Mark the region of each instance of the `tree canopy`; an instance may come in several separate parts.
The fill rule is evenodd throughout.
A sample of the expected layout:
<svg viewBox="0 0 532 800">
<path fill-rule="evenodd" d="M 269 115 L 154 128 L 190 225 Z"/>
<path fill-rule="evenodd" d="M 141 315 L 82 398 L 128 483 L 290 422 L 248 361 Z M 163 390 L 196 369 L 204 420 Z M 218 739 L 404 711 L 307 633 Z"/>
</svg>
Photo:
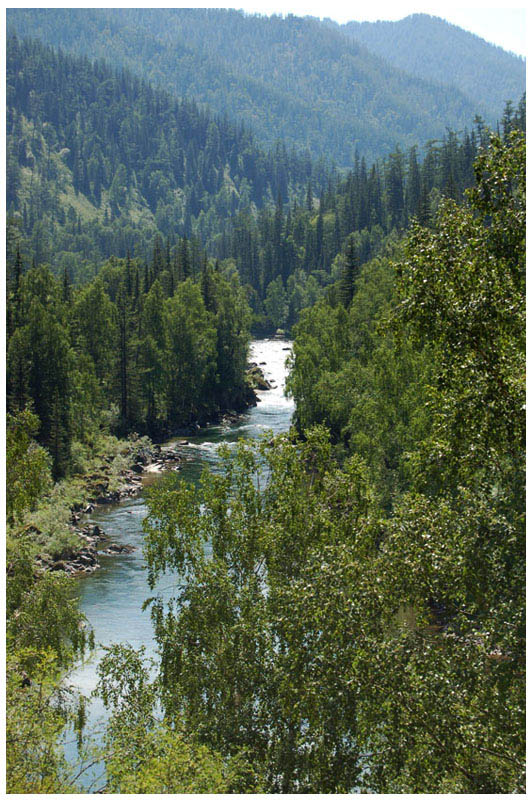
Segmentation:
<svg viewBox="0 0 532 800">
<path fill-rule="evenodd" d="M 305 376 L 309 365 L 321 381 L 340 372 L 358 421 L 349 420 L 350 438 L 335 422 L 335 403 L 344 401 L 338 390 L 323 395 L 320 426 L 224 452 L 224 471 L 205 474 L 199 488 L 170 478 L 150 492 L 146 553 L 152 586 L 162 573 L 175 570 L 184 580 L 172 601 L 150 598 L 162 666 L 156 683 L 166 720 L 224 759 L 243 758 L 254 767 L 256 786 L 270 792 L 413 792 L 504 793 L 524 790 L 525 595 L 524 514 L 524 138 L 515 132 L 506 143 L 496 138 L 476 163 L 477 183 L 464 207 L 445 200 L 432 230 L 415 226 L 392 263 L 372 271 L 379 295 L 365 286 L 372 272 L 360 275 L 350 307 L 322 302 L 305 314 L 297 330 L 292 385 L 298 404 L 298 426 L 319 412 Z M 399 403 L 402 426 L 394 443 L 389 438 L 393 425 L 374 428 L 376 403 L 384 416 Z M 360 437 L 365 425 L 371 431 L 376 457 L 367 459 Z M 402 375 L 411 373 L 408 383 L 392 378 L 392 367 Z M 329 439 L 344 441 L 343 452 Z"/>
</svg>

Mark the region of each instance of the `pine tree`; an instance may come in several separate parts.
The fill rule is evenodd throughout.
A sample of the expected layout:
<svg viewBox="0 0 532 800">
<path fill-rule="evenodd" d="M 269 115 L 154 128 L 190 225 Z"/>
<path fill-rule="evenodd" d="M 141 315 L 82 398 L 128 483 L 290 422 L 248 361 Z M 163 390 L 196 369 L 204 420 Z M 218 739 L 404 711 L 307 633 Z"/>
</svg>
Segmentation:
<svg viewBox="0 0 532 800">
<path fill-rule="evenodd" d="M 134 305 L 136 309 L 138 307 L 140 291 L 140 272 L 137 267 L 135 274 L 135 282 L 134 301 Z"/>
<path fill-rule="evenodd" d="M 206 255 L 204 255 L 201 274 L 201 291 L 203 300 L 206 310 L 211 312 L 216 311 L 214 286 L 213 285 L 210 266 Z"/>
<path fill-rule="evenodd" d="M 430 222 L 430 209 L 429 192 L 426 179 L 424 177 L 421 182 L 421 186 L 418 207 L 416 211 L 416 215 L 421 225 L 428 226 Z"/>
<path fill-rule="evenodd" d="M 526 132 L 526 94 L 523 94 L 519 102 L 518 107 L 516 113 L 516 126 L 520 131 Z"/>
<path fill-rule="evenodd" d="M 154 242 L 152 260 L 152 270 L 153 280 L 159 277 L 163 269 L 164 265 L 164 256 L 162 247 L 162 243 L 160 235 L 156 235 Z"/>
<path fill-rule="evenodd" d="M 124 433 L 128 430 L 130 418 L 129 397 L 129 371 L 130 355 L 129 351 L 130 339 L 130 321 L 131 313 L 129 297 L 126 289 L 122 282 L 118 290 L 116 300 L 116 304 L 118 323 L 118 333 L 119 337 L 118 346 L 118 364 L 120 391 L 120 416 L 122 433 Z"/>
<path fill-rule="evenodd" d="M 13 272 L 13 289 L 12 293 L 13 303 L 12 301 L 13 312 L 10 319 L 10 324 L 8 328 L 8 333 L 11 333 L 21 321 L 21 280 L 23 272 L 23 264 L 20 252 L 19 245 L 17 245 L 16 254 Z"/>
<path fill-rule="evenodd" d="M 404 222 L 404 199 L 403 176 L 403 156 L 400 150 L 396 148 L 396 151 L 390 155 L 387 162 L 386 179 L 386 190 L 388 206 L 391 218 L 391 227 L 401 227 Z"/>
<path fill-rule="evenodd" d="M 63 272 L 62 291 L 62 299 L 64 304 L 70 304 L 72 299 L 72 290 L 70 277 L 69 272 L 65 265 Z"/>
<path fill-rule="evenodd" d="M 20 283 L 23 271 L 23 264 L 20 252 L 20 247 L 17 245 L 15 262 L 13 272 L 13 291 L 15 295 L 18 295 L 20 291 Z"/>
<path fill-rule="evenodd" d="M 146 261 L 144 268 L 144 294 L 148 294 L 151 284 L 149 272 L 149 267 L 147 262 Z"/>
<path fill-rule="evenodd" d="M 417 149 L 415 146 L 410 149 L 407 185 L 406 191 L 408 212 L 410 216 L 416 214 L 420 204 L 421 188 L 421 179 L 417 156 Z"/>
<path fill-rule="evenodd" d="M 515 127 L 514 112 L 513 104 L 511 100 L 508 100 L 505 105 L 502 119 L 503 135 L 505 141 L 508 141 L 510 133 Z"/>
<path fill-rule="evenodd" d="M 352 301 L 355 291 L 356 283 L 360 270 L 360 262 L 358 250 L 354 235 L 350 235 L 347 242 L 346 252 L 344 258 L 344 266 L 340 283 L 340 297 L 345 308 L 349 307 Z"/>
<path fill-rule="evenodd" d="M 306 208 L 308 212 L 312 212 L 313 210 L 313 201 L 312 186 L 310 181 L 309 181 L 307 186 L 306 201 Z"/>
<path fill-rule="evenodd" d="M 320 204 L 316 227 L 316 238 L 315 253 L 316 263 L 319 268 L 322 268 L 324 264 L 323 241 L 323 194 L 320 199 Z"/>
<path fill-rule="evenodd" d="M 180 271 L 182 275 L 184 280 L 191 276 L 191 265 L 189 251 L 188 241 L 187 236 L 183 236 L 179 244 L 179 257 Z"/>
<path fill-rule="evenodd" d="M 128 247 L 126 257 L 126 288 L 127 296 L 131 298 L 132 290 L 132 268 L 129 248 Z"/>
</svg>

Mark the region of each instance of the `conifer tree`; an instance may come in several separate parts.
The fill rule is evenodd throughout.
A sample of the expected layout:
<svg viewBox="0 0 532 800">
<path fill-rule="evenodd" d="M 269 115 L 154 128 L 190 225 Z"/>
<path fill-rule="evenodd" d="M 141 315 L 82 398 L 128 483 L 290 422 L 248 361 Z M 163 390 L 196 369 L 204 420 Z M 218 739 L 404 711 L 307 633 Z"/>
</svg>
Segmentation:
<svg viewBox="0 0 532 800">
<path fill-rule="evenodd" d="M 206 255 L 204 255 L 201 274 L 201 292 L 206 311 L 215 311 L 215 296 L 211 273 L 211 269 Z"/>
<path fill-rule="evenodd" d="M 323 239 L 323 234 L 324 230 L 323 221 L 323 193 L 320 199 L 320 204 L 316 227 L 316 235 L 315 256 L 317 264 L 320 268 L 324 266 Z"/>
<path fill-rule="evenodd" d="M 131 262 L 130 251 L 128 247 L 126 257 L 126 283 L 125 287 L 128 297 L 131 297 L 132 293 L 132 266 Z"/>
<path fill-rule="evenodd" d="M 149 267 L 147 261 L 144 266 L 144 282 L 143 293 L 146 294 L 149 292 L 150 286 L 151 285 L 149 271 Z"/>
<path fill-rule="evenodd" d="M 135 280 L 134 303 L 134 307 L 137 308 L 139 303 L 140 287 L 139 285 L 140 281 L 140 271 L 137 266 L 135 273 Z"/>
<path fill-rule="evenodd" d="M 419 208 L 421 192 L 421 179 L 417 155 L 417 147 L 412 147 L 410 151 L 408 170 L 408 176 L 406 192 L 408 212 L 410 216 L 415 215 Z"/>
<path fill-rule="evenodd" d="M 313 202 L 312 185 L 310 180 L 307 185 L 306 202 L 306 207 L 308 212 L 312 212 L 313 210 Z"/>
<path fill-rule="evenodd" d="M 360 271 L 360 262 L 358 250 L 354 235 L 350 235 L 347 242 L 346 252 L 344 258 L 344 266 L 340 286 L 340 294 L 342 302 L 345 308 L 348 308 L 352 301 L 355 291 L 356 281 Z"/>
<path fill-rule="evenodd" d="M 62 293 L 62 299 L 64 304 L 70 304 L 72 297 L 72 292 L 71 281 L 70 277 L 69 272 L 65 265 L 63 272 Z"/>
<path fill-rule="evenodd" d="M 164 262 L 164 256 L 163 252 L 161 239 L 160 235 L 155 236 L 152 259 L 152 271 L 153 279 L 158 278 L 163 270 Z"/>
<path fill-rule="evenodd" d="M 15 261 L 13 270 L 12 289 L 11 298 L 8 298 L 7 309 L 7 332 L 9 337 L 20 322 L 21 310 L 21 280 L 23 272 L 23 265 L 19 245 L 17 244 Z"/>
<path fill-rule="evenodd" d="M 189 252 L 189 248 L 187 236 L 183 236 L 180 241 L 179 248 L 179 258 L 180 272 L 182 275 L 184 280 L 191 276 L 191 265 Z"/>
</svg>

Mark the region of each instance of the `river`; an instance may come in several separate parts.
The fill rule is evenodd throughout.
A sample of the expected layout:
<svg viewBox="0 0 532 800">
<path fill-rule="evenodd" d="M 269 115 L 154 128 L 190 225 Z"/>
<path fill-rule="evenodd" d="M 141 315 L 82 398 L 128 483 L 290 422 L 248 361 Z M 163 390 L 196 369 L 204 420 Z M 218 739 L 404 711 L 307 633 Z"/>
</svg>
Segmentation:
<svg viewBox="0 0 532 800">
<path fill-rule="evenodd" d="M 136 549 L 132 553 L 101 557 L 101 568 L 91 575 L 75 579 L 80 609 L 85 615 L 94 632 L 97 647 L 90 659 L 73 672 L 70 682 L 87 697 L 97 684 L 97 665 L 103 648 L 114 643 L 127 642 L 136 648 L 143 646 L 148 657 L 156 658 L 157 654 L 149 611 L 141 611 L 145 599 L 152 594 L 148 586 L 143 547 L 142 521 L 148 511 L 142 493 L 135 498 L 110 506 L 100 507 L 91 516 L 91 521 L 98 523 L 114 543 L 133 545 Z M 285 362 L 291 348 L 287 340 L 268 339 L 252 341 L 250 348 L 250 360 L 261 365 L 266 378 L 275 387 L 270 390 L 258 392 L 258 405 L 244 413 L 238 423 L 229 426 L 213 425 L 188 438 L 188 445 L 181 438 L 167 442 L 182 453 L 183 460 L 179 476 L 184 480 L 197 482 L 205 466 L 216 472 L 220 464 L 217 451 L 220 444 L 235 442 L 239 439 L 256 439 L 266 431 L 272 431 L 274 436 L 289 429 L 293 410 L 293 401 L 284 395 L 286 372 Z M 101 702 L 92 700 L 88 715 L 89 728 L 100 728 L 106 715 Z M 168 596 L 173 594 L 178 580 L 178 576 L 164 575 L 156 589 L 157 593 Z M 85 776 L 83 783 L 86 790 L 97 788 L 102 771 L 92 769 Z M 154 473 L 145 475 L 144 484 L 148 485 L 161 477 Z M 74 745 L 66 747 L 68 760 L 76 758 Z"/>
</svg>

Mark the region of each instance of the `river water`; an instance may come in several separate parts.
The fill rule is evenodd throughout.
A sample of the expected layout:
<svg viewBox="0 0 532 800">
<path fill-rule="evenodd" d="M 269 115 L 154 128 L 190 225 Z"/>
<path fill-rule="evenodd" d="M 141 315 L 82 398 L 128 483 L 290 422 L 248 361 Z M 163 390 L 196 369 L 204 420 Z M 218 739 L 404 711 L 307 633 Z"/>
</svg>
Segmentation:
<svg viewBox="0 0 532 800">
<path fill-rule="evenodd" d="M 97 665 L 103 648 L 114 643 L 128 643 L 137 648 L 144 645 L 146 656 L 156 658 L 157 654 L 149 611 L 141 611 L 145 599 L 152 594 L 148 586 L 143 549 L 142 521 L 148 511 L 141 492 L 139 496 L 112 506 L 101 507 L 91 515 L 91 521 L 98 523 L 113 542 L 132 545 L 136 548 L 132 553 L 100 557 L 101 568 L 91 575 L 76 579 L 80 610 L 84 613 L 94 632 L 97 647 L 90 659 L 73 672 L 70 682 L 87 697 L 95 687 L 97 682 Z M 182 454 L 183 460 L 179 476 L 184 480 L 197 482 L 205 467 L 215 471 L 221 466 L 217 451 L 220 444 L 235 442 L 239 439 L 256 439 L 268 430 L 275 435 L 288 430 L 293 412 L 293 401 L 285 397 L 286 361 L 291 347 L 286 340 L 268 339 L 253 341 L 250 348 L 250 360 L 260 365 L 274 389 L 258 392 L 258 405 L 244 413 L 238 423 L 229 426 L 213 425 L 188 438 L 188 445 L 181 438 L 168 442 Z M 100 702 L 92 700 L 88 715 L 89 728 L 100 728 L 106 713 Z M 179 578 L 164 575 L 156 588 L 156 593 L 170 597 L 174 592 Z M 83 781 L 87 791 L 91 783 L 97 789 L 99 770 L 90 770 Z M 146 476 L 145 486 L 161 477 L 153 473 Z M 74 748 L 67 747 L 67 757 L 75 759 Z"/>
</svg>

